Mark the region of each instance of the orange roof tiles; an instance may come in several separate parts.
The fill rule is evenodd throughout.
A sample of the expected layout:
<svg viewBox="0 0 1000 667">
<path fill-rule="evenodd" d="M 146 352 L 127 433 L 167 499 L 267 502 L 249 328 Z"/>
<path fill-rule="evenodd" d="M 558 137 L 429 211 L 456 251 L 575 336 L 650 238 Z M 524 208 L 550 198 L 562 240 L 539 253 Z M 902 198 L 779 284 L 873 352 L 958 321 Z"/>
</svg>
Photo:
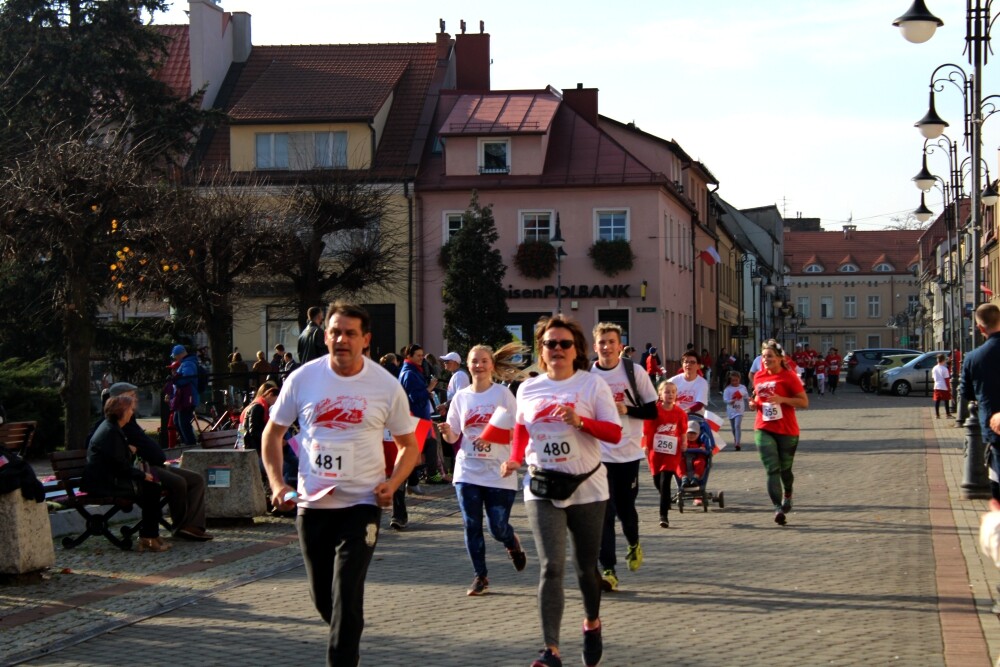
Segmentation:
<svg viewBox="0 0 1000 667">
<path fill-rule="evenodd" d="M 852 231 L 849 237 L 840 231 L 801 232 L 786 232 L 783 237 L 785 261 L 793 275 L 803 275 L 806 265 L 817 263 L 824 267 L 824 272 L 805 274 L 811 276 L 837 274 L 839 268 L 849 263 L 856 265 L 862 273 L 873 273 L 875 266 L 883 262 L 892 265 L 894 274 L 908 273 L 921 236 L 924 232 L 920 230 L 883 230 L 879 231 Z"/>
<path fill-rule="evenodd" d="M 155 74 L 156 78 L 169 86 L 178 97 L 185 99 L 191 96 L 190 55 L 190 45 L 189 30 L 187 25 L 155 25 L 154 29 L 167 38 L 167 52 L 166 57 Z"/>
</svg>

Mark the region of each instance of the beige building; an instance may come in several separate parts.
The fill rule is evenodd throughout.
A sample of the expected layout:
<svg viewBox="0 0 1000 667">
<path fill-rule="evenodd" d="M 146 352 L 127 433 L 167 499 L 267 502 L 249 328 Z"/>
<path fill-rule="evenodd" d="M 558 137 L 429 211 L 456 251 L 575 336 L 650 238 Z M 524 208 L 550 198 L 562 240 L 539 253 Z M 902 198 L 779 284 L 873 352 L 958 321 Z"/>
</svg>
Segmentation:
<svg viewBox="0 0 1000 667">
<path fill-rule="evenodd" d="M 906 230 L 858 231 L 854 225 L 845 225 L 842 232 L 814 231 L 786 231 L 784 235 L 784 284 L 775 300 L 774 327 L 777 338 L 788 348 L 803 342 L 824 355 L 832 347 L 837 347 L 842 355 L 854 349 L 877 347 L 923 348 L 923 322 L 917 273 L 919 266 L 917 245 L 922 232 Z"/>
</svg>

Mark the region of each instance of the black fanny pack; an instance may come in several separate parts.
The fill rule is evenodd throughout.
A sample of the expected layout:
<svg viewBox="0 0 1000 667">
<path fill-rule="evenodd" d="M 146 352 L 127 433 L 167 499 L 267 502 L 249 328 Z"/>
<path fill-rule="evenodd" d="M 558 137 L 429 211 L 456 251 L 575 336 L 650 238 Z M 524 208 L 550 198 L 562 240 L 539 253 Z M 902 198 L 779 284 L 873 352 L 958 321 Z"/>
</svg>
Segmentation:
<svg viewBox="0 0 1000 667">
<path fill-rule="evenodd" d="M 580 474 L 573 474 L 552 470 L 548 470 L 535 466 L 529 466 L 529 489 L 536 497 L 554 500 L 566 500 L 573 494 L 580 484 L 594 474 L 603 464 L 599 463 L 594 469 L 586 473 Z"/>
</svg>

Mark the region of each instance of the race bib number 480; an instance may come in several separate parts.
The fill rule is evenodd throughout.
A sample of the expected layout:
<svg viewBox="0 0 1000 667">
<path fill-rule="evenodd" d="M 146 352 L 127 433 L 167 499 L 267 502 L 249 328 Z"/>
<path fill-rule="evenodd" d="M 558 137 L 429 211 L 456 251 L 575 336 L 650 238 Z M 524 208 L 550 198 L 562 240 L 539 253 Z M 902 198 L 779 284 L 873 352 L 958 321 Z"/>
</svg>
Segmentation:
<svg viewBox="0 0 1000 667">
<path fill-rule="evenodd" d="M 354 452 L 348 443 L 315 442 L 311 455 L 311 471 L 314 476 L 337 481 L 351 479 L 354 474 Z"/>
<path fill-rule="evenodd" d="M 558 463 L 566 463 L 575 460 L 578 456 L 577 443 L 573 440 L 547 440 L 539 444 L 537 449 L 539 461 L 542 465 Z"/>
</svg>

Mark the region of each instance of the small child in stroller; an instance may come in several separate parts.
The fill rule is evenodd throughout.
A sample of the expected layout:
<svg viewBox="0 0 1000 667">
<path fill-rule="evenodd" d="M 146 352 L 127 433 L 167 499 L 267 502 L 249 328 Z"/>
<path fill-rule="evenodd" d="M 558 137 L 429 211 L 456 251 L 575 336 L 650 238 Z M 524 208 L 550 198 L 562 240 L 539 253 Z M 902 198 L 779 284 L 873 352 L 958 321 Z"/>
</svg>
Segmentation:
<svg viewBox="0 0 1000 667">
<path fill-rule="evenodd" d="M 678 467 L 678 474 L 681 478 L 681 488 L 701 487 L 705 482 L 705 474 L 712 451 L 713 444 L 709 441 L 710 436 L 704 433 L 702 428 L 703 420 L 699 415 L 690 414 L 686 436 L 687 444 L 683 451 L 683 458 Z"/>
</svg>

